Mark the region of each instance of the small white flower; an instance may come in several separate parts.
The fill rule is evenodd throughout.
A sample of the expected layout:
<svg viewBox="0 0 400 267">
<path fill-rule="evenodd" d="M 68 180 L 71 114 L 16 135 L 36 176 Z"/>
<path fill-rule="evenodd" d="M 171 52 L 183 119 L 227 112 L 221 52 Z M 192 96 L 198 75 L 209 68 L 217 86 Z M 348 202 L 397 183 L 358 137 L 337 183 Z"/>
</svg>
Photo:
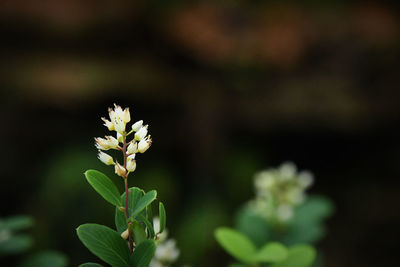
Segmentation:
<svg viewBox="0 0 400 267">
<path fill-rule="evenodd" d="M 178 248 L 176 246 L 176 242 L 174 239 L 170 239 L 163 243 L 159 244 L 156 250 L 154 257 L 158 260 L 162 262 L 166 262 L 171 263 L 175 261 L 176 261 L 179 256 L 180 252 Z"/>
<path fill-rule="evenodd" d="M 279 168 L 280 175 L 278 176 L 283 180 L 290 180 L 294 178 L 296 174 L 296 169 L 297 171 L 296 165 L 292 162 L 284 162 Z"/>
<path fill-rule="evenodd" d="M 115 130 L 114 125 L 112 122 L 103 117 L 101 118 L 104 122 L 104 127 L 105 125 L 108 129 L 108 130 L 112 131 Z"/>
<path fill-rule="evenodd" d="M 135 122 L 132 126 L 132 130 L 136 132 L 143 126 L 143 120 L 142 120 Z"/>
<path fill-rule="evenodd" d="M 148 132 L 148 125 L 141 127 L 135 134 L 135 140 L 139 141 L 145 137 L 146 137 L 146 136 Z"/>
<path fill-rule="evenodd" d="M 115 173 L 120 176 L 123 177 L 125 177 L 126 171 L 126 169 L 117 162 L 116 161 L 115 168 Z"/>
<path fill-rule="evenodd" d="M 133 141 L 128 145 L 127 150 L 128 154 L 134 154 L 138 152 L 138 143 L 135 141 Z"/>
<path fill-rule="evenodd" d="M 131 154 L 133 155 L 128 156 L 126 166 L 126 170 L 127 168 L 128 172 L 134 172 L 136 168 L 135 154 Z"/>
<path fill-rule="evenodd" d="M 96 147 L 101 150 L 105 150 L 114 149 L 118 147 L 118 140 L 115 138 L 111 136 L 106 136 L 106 139 L 98 137 L 99 138 L 95 138 L 96 143 Z"/>
<path fill-rule="evenodd" d="M 303 171 L 299 173 L 298 177 L 298 181 L 299 185 L 303 187 L 303 188 L 307 188 L 311 186 L 313 183 L 314 178 L 312 173 L 308 171 Z"/>
<path fill-rule="evenodd" d="M 103 162 L 103 163 L 107 165 L 111 165 L 114 164 L 113 158 L 109 155 L 101 151 L 99 151 L 98 154 L 98 159 Z"/>
<path fill-rule="evenodd" d="M 152 143 L 152 140 L 150 136 L 147 137 L 139 141 L 138 146 L 138 151 L 141 153 L 143 153 L 148 150 L 148 149 Z"/>
</svg>

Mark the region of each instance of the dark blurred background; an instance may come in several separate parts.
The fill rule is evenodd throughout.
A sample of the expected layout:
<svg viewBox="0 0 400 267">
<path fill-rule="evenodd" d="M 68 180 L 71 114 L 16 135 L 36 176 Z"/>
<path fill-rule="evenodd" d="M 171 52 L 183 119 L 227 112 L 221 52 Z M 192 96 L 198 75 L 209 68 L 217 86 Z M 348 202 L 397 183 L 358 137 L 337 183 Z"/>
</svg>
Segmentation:
<svg viewBox="0 0 400 267">
<path fill-rule="evenodd" d="M 399 93 L 400 47 L 399 39 L 400 19 L 396 1 L 235 1 L 122 0 L 108 1 L 50 0 L 41 1 L 19 0 L 2 0 L 0 6 L 0 45 L 1 189 L 0 217 L 25 213 L 34 216 L 36 224 L 32 232 L 36 241 L 35 250 L 50 248 L 67 253 L 72 267 L 95 258 L 76 238 L 75 227 L 86 222 L 95 222 L 113 226 L 113 207 L 101 199 L 85 180 L 83 174 L 86 169 L 98 169 L 112 175 L 113 170 L 97 161 L 93 137 L 106 135 L 101 119 L 114 102 L 131 108 L 134 120 L 143 119 L 148 124 L 154 142 L 150 150 L 138 158 L 138 167 L 130 182 L 147 190 L 157 188 L 160 200 L 166 204 L 170 236 L 176 238 L 181 251 L 180 263 L 195 266 L 225 266 L 230 259 L 214 241 L 213 231 L 216 226 L 232 224 L 235 210 L 253 196 L 252 180 L 254 172 L 292 159 L 300 169 L 311 169 L 317 178 L 311 193 L 325 194 L 336 204 L 335 216 L 328 221 L 328 234 L 318 247 L 325 254 L 325 267 L 396 266 L 400 219 L 399 209 L 400 119 Z M 19 259 L 10 257 L 2 266 L 11 266 Z M 115 183 L 123 184 L 114 175 Z"/>
</svg>

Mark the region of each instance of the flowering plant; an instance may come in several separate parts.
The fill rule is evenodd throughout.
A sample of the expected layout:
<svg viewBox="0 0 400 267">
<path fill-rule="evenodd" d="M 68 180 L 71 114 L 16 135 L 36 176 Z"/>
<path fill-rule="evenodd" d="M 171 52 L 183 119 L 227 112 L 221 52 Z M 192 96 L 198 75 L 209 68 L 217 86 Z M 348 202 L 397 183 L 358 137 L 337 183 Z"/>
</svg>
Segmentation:
<svg viewBox="0 0 400 267">
<path fill-rule="evenodd" d="M 323 237 L 325 228 L 322 223 L 325 218 L 331 215 L 333 208 L 332 203 L 326 198 L 319 196 L 307 196 L 306 191 L 312 184 L 314 179 L 312 174 L 307 171 L 297 172 L 296 166 L 289 161 L 276 168 L 267 169 L 258 173 L 254 176 L 254 184 L 256 196 L 239 209 L 236 218 L 236 229 L 224 227 L 218 228 L 215 233 L 216 239 L 224 249 L 246 266 L 251 265 L 263 266 L 268 263 L 275 267 L 293 266 L 302 267 L 308 267 L 315 261 L 316 253 L 315 249 L 309 245 L 314 243 Z"/>
<path fill-rule="evenodd" d="M 101 172 L 94 170 L 85 171 L 85 176 L 90 185 L 107 201 L 115 207 L 115 219 L 116 231 L 104 225 L 94 224 L 82 224 L 77 229 L 77 235 L 84 245 L 94 254 L 104 261 L 112 266 L 120 267 L 125 266 L 144 267 L 149 265 L 156 250 L 156 241 L 165 228 L 166 222 L 166 214 L 163 203 L 159 201 L 159 228 L 155 230 L 153 218 L 152 204 L 157 197 L 157 190 L 146 192 L 140 188 L 128 186 L 128 176 L 136 170 L 136 154 L 143 153 L 148 150 L 152 142 L 151 138 L 148 134 L 148 125 L 144 125 L 142 120 L 135 122 L 128 131 L 127 124 L 132 119 L 128 108 L 123 109 L 116 104 L 114 109 L 109 108 L 109 120 L 103 117 L 104 125 L 111 131 L 115 131 L 115 136 L 107 136 L 103 138 L 95 138 L 95 146 L 99 150 L 98 157 L 105 165 L 114 165 L 115 173 L 124 180 L 125 192 L 121 195 L 111 179 Z M 122 164 L 104 151 L 115 150 L 122 153 Z M 81 267 L 102 266 L 96 263 L 84 263 Z"/>
</svg>

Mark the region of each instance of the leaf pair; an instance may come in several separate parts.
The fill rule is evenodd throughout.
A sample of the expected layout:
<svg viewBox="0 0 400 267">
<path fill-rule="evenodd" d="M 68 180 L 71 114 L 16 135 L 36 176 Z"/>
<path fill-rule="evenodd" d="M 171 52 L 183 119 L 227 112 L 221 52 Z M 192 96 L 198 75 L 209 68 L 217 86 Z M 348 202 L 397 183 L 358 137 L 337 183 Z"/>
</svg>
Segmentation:
<svg viewBox="0 0 400 267">
<path fill-rule="evenodd" d="M 110 265 L 116 267 L 127 267 L 131 266 L 136 267 L 143 267 L 148 266 L 155 252 L 156 246 L 153 240 L 146 240 L 140 243 L 131 255 L 125 241 L 120 236 L 117 232 L 105 226 L 96 224 L 85 224 L 78 227 L 77 232 L 79 238 L 82 242 L 91 252 Z M 81 267 L 97 267 L 102 265 L 92 263 L 81 264 Z"/>
<path fill-rule="evenodd" d="M 247 264 L 264 263 L 273 263 L 272 267 L 287 267 L 292 266 L 303 267 L 307 267 L 311 265 L 315 257 L 315 252 L 312 247 L 305 245 L 294 246 L 288 249 L 283 245 L 277 242 L 271 242 L 266 244 L 259 249 L 245 236 L 239 232 L 233 229 L 225 227 L 220 227 L 215 232 L 215 237 L 220 244 L 227 252 L 240 261 Z"/>
</svg>

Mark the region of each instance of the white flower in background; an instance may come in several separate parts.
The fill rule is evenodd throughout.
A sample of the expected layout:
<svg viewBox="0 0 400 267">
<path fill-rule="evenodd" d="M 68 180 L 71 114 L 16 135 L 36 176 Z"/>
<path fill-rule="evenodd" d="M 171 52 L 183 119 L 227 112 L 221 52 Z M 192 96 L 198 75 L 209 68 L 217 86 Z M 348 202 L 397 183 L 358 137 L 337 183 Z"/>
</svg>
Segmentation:
<svg viewBox="0 0 400 267">
<path fill-rule="evenodd" d="M 249 203 L 250 207 L 257 213 L 269 220 L 284 222 L 289 220 L 292 218 L 295 207 L 304 202 L 306 196 L 305 191 L 313 184 L 313 175 L 307 171 L 303 171 L 297 174 L 297 167 L 291 162 L 286 162 L 277 168 L 265 170 L 258 173 L 254 176 L 254 184 L 256 196 L 256 199 Z"/>
<path fill-rule="evenodd" d="M 278 218 L 282 221 L 286 221 L 290 219 L 292 217 L 293 213 L 293 207 L 287 204 L 282 204 L 278 206 L 277 210 L 277 214 Z"/>
<path fill-rule="evenodd" d="M 153 258 L 149 266 L 152 267 L 165 267 L 169 266 L 178 259 L 180 252 L 176 245 L 176 241 L 173 239 L 167 239 L 168 235 L 167 229 L 164 229 L 163 233 L 157 235 L 158 237 L 156 241 L 157 247 Z M 154 217 L 153 222 L 154 230 L 157 234 L 160 230 L 160 221 L 158 217 Z"/>
<path fill-rule="evenodd" d="M 99 160 L 103 162 L 104 164 L 109 165 L 113 165 L 114 163 L 113 158 L 109 155 L 101 151 L 98 151 L 98 156 Z"/>
<path fill-rule="evenodd" d="M 110 108 L 108 110 L 110 120 L 103 117 L 102 119 L 106 127 L 111 131 L 116 131 L 116 138 L 112 136 L 105 136 L 105 138 L 99 137 L 95 138 L 95 146 L 99 151 L 98 156 L 99 160 L 100 160 L 107 165 L 115 165 L 115 173 L 123 178 L 127 178 L 128 174 L 136 170 L 136 164 L 135 155 L 138 153 L 143 153 L 148 150 L 152 142 L 150 135 L 148 137 L 148 125 L 143 126 L 143 120 L 139 120 L 132 125 L 132 131 L 126 133 L 126 124 L 131 121 L 131 115 L 128 107 L 124 109 L 121 106 L 114 104 L 114 109 Z M 109 155 L 99 150 L 109 150 L 110 149 L 114 149 L 122 151 L 124 156 L 124 165 L 122 165 L 117 162 Z M 132 137 L 130 141 L 127 139 L 135 132 L 134 136 Z"/>
<path fill-rule="evenodd" d="M 310 187 L 313 183 L 314 178 L 312 173 L 308 171 L 303 171 L 298 174 L 299 183 L 302 187 L 306 188 Z"/>
<path fill-rule="evenodd" d="M 180 252 L 179 250 L 176 246 L 176 241 L 173 239 L 169 239 L 166 241 L 158 245 L 154 256 L 158 261 L 167 263 L 171 263 L 175 261 L 176 261 L 179 256 Z"/>
</svg>

